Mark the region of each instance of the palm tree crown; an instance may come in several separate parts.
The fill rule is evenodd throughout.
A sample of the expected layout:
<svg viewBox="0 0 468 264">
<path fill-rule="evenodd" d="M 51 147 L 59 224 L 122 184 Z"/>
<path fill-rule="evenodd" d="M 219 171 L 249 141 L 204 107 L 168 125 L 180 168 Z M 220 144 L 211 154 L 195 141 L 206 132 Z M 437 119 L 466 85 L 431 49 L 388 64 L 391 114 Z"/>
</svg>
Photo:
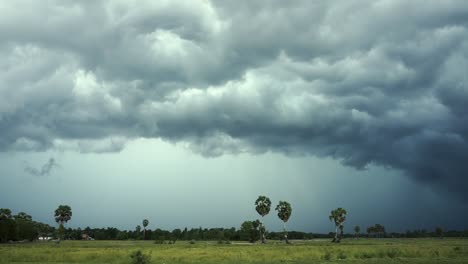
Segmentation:
<svg viewBox="0 0 468 264">
<path fill-rule="evenodd" d="M 259 215 L 260 215 L 263 217 L 269 213 L 271 208 L 271 201 L 268 197 L 264 196 L 259 196 L 257 200 L 255 202 L 256 207 L 255 208 Z"/>
<path fill-rule="evenodd" d="M 276 206 L 275 210 L 279 211 L 278 212 L 278 216 L 283 222 L 287 222 L 288 221 L 290 217 L 292 212 L 292 208 L 290 204 L 288 202 L 284 201 L 280 201 L 278 205 Z"/>
<path fill-rule="evenodd" d="M 331 211 L 331 213 L 329 217 L 330 221 L 333 221 L 337 227 L 341 225 L 345 222 L 347 213 L 347 211 L 341 207 Z"/>
<path fill-rule="evenodd" d="M 62 224 L 68 222 L 71 218 L 72 214 L 71 207 L 67 205 L 60 205 L 55 211 L 55 221 Z"/>
</svg>

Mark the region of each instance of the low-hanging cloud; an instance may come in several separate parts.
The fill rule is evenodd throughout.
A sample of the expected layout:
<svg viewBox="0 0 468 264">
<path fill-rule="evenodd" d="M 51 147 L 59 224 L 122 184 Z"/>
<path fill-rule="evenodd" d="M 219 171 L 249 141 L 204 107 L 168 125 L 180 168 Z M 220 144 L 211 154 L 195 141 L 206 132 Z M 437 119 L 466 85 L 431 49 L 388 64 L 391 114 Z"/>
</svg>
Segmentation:
<svg viewBox="0 0 468 264">
<path fill-rule="evenodd" d="M 0 7 L 5 15 L 0 18 L 0 128 L 0 151 L 34 151 L 55 148 L 73 148 L 83 152 L 121 151 L 126 140 L 139 137 L 156 138 L 186 143 L 195 151 L 207 156 L 244 152 L 257 153 L 272 151 L 295 155 L 331 156 L 350 166 L 361 169 L 373 164 L 400 170 L 413 179 L 467 199 L 468 117 L 468 4 L 464 1 L 383 1 L 296 1 L 292 3 L 281 1 L 240 1 L 234 5 L 228 1 L 143 1 L 137 6 L 122 0 L 105 3 L 75 3 L 59 1 L 45 5 L 34 1 L 1 3 Z"/>
<path fill-rule="evenodd" d="M 46 163 L 42 165 L 40 169 L 32 167 L 26 163 L 25 164 L 24 171 L 29 174 L 35 176 L 48 176 L 52 172 L 54 168 L 59 167 L 60 167 L 58 163 L 56 162 L 54 158 L 50 158 Z"/>
</svg>

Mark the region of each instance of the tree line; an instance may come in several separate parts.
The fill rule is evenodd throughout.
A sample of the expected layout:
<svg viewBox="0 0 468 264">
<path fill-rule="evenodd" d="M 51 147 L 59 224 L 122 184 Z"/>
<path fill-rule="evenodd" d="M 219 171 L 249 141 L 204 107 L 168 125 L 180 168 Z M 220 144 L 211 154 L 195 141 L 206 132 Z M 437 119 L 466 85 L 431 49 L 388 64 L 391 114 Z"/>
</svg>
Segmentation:
<svg viewBox="0 0 468 264">
<path fill-rule="evenodd" d="M 290 239 L 300 239 L 331 238 L 333 242 L 338 242 L 345 238 L 367 237 L 372 238 L 388 238 L 392 237 L 399 238 L 442 237 L 468 237 L 468 230 L 462 231 L 444 231 L 440 226 L 431 231 L 423 229 L 419 230 L 407 231 L 403 233 L 387 233 L 384 226 L 380 224 L 367 227 L 366 234 L 361 234 L 359 225 L 354 227 L 354 233 L 344 233 L 344 224 L 346 220 L 346 210 L 342 208 L 335 209 L 330 212 L 329 219 L 334 225 L 334 231 L 326 234 L 292 231 L 286 232 L 286 224 L 292 213 L 292 206 L 287 201 L 280 201 L 275 208 L 278 218 L 284 223 L 282 232 L 268 232 L 264 221 L 271 209 L 271 200 L 265 196 L 260 196 L 255 202 L 255 209 L 260 216 L 262 220 L 244 221 L 239 228 L 189 228 L 169 230 L 158 229 L 148 229 L 150 221 L 145 219 L 132 230 L 121 230 L 112 227 L 102 228 L 65 228 L 66 223 L 73 217 L 71 208 L 66 205 L 60 205 L 54 212 L 54 218 L 58 225 L 57 228 L 46 224 L 35 221 L 27 213 L 21 212 L 14 215 L 10 209 L 0 209 L 0 242 L 19 241 L 34 241 L 40 238 L 51 238 L 59 240 L 63 239 L 78 240 L 90 238 L 100 240 L 152 240 L 162 242 L 170 242 L 174 243 L 179 240 L 245 241 L 266 243 L 267 239 L 282 240 L 288 243 Z"/>
<path fill-rule="evenodd" d="M 12 214 L 12 211 L 10 209 L 2 208 L 0 210 L 0 242 L 4 243 L 10 241 L 30 241 L 37 240 L 39 236 L 55 232 L 55 228 L 43 223 L 38 222 L 33 220 L 31 216 L 24 212 L 20 212 L 17 214 Z"/>
</svg>

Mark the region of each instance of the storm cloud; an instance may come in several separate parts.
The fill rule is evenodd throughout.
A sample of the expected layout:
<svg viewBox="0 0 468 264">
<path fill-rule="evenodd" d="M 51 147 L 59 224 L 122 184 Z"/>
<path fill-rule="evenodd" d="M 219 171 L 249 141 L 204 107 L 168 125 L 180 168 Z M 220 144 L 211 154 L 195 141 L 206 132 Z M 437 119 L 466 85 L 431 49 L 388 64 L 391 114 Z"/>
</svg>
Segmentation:
<svg viewBox="0 0 468 264">
<path fill-rule="evenodd" d="M 375 165 L 399 170 L 416 181 L 426 183 L 442 192 L 450 192 L 463 199 L 468 199 L 468 107 L 468 3 L 464 1 L 382 1 L 294 1 L 211 1 L 140 1 L 138 5 L 121 1 L 104 3 L 64 1 L 17 1 L 0 3 L 0 134 L 0 151 L 38 151 L 50 149 L 74 150 L 82 152 L 109 152 L 123 150 L 126 141 L 138 138 L 158 138 L 187 145 L 194 151 L 206 156 L 218 156 L 227 153 L 251 153 L 278 152 L 288 155 L 307 155 L 335 158 L 352 167 L 362 169 Z"/>
</svg>

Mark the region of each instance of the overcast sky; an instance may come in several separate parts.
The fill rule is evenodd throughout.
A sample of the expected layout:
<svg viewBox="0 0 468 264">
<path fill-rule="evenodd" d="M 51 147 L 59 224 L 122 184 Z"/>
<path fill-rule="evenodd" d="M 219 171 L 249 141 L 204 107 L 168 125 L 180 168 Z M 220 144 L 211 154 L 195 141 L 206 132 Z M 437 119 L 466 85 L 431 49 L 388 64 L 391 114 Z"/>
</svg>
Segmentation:
<svg viewBox="0 0 468 264">
<path fill-rule="evenodd" d="M 280 199 L 292 202 L 293 214 L 288 224 L 290 229 L 326 233 L 333 229 L 328 217 L 330 210 L 340 206 L 348 209 L 347 232 L 355 225 L 383 224 L 391 231 L 442 226 L 448 229 L 465 229 L 468 210 L 468 2 L 462 0 L 428 1 L 424 0 L 336 1 L 138 1 L 62 1 L 3 1 L 0 6 L 0 206 L 29 213 L 37 220 L 53 224 L 53 211 L 60 204 L 69 204 L 73 210 L 72 226 L 134 228 L 144 218 L 150 219 L 150 228 L 217 227 L 239 227 L 242 221 L 257 219 L 253 201 L 261 194 L 269 196 L 275 205 Z M 279 231 L 281 224 L 273 210 L 265 219 L 270 229 Z"/>
</svg>

